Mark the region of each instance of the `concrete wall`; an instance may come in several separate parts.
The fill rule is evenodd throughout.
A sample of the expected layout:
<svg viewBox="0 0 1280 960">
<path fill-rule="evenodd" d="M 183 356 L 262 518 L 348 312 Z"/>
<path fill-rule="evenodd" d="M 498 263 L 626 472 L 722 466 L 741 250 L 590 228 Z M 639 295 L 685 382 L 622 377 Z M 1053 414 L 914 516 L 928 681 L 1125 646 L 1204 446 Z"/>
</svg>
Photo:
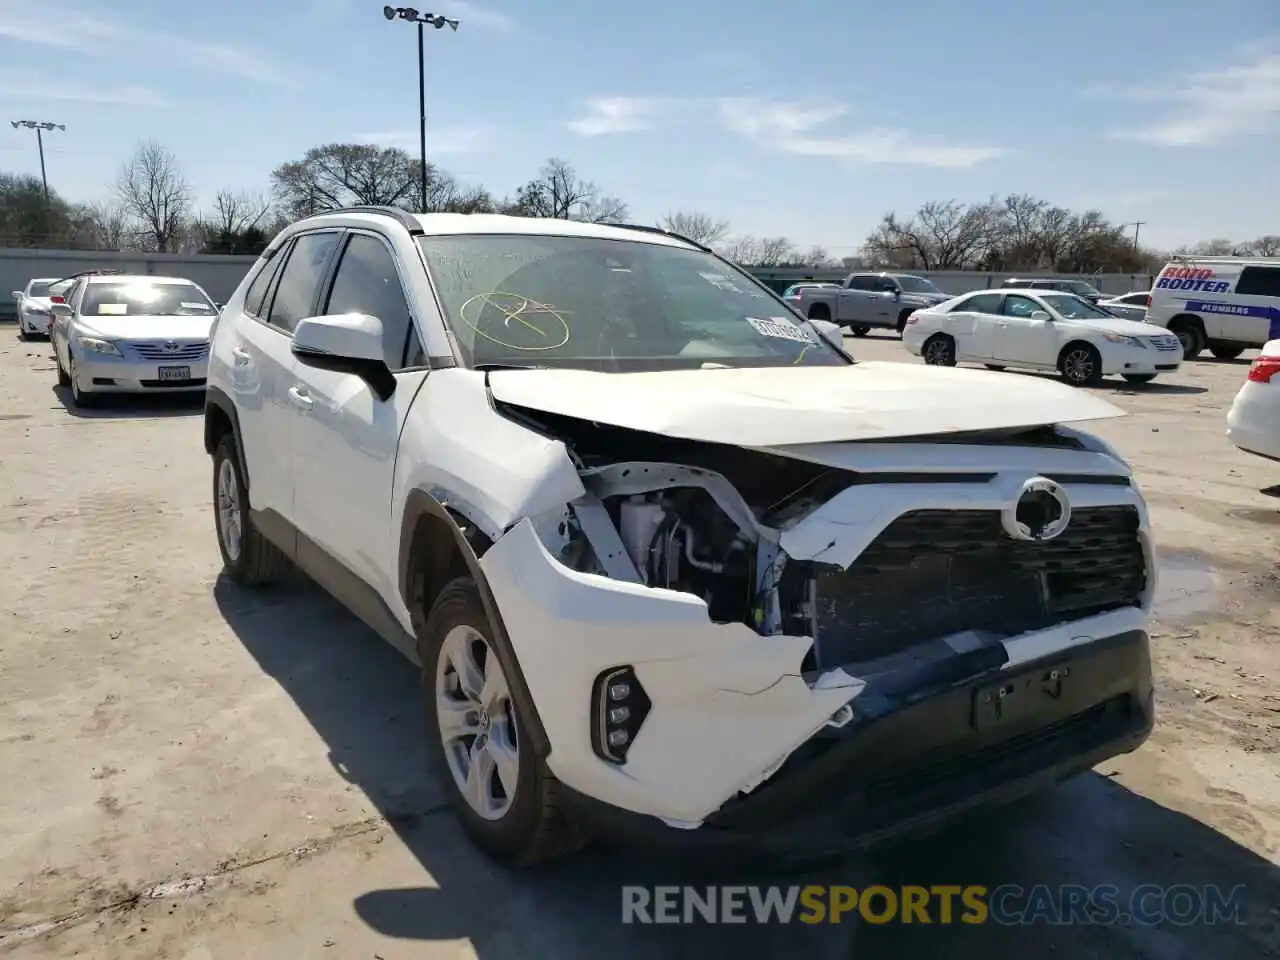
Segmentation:
<svg viewBox="0 0 1280 960">
<path fill-rule="evenodd" d="M 0 249 L 0 319 L 13 319 L 16 307 L 8 292 L 23 288 L 32 277 L 59 277 L 91 269 L 112 269 L 133 273 L 187 277 L 204 287 L 215 300 L 224 301 L 230 297 L 248 269 L 257 259 L 253 256 L 207 255 L 182 255 L 54 250 Z M 945 292 L 955 294 L 995 286 L 1018 274 L 952 271 L 948 272 L 921 272 Z M 840 281 L 848 273 L 842 268 L 832 271 L 816 271 L 787 268 L 758 268 L 753 272 L 772 287 L 780 291 L 790 284 L 805 279 Z M 1060 275 L 1087 280 L 1104 292 L 1116 295 L 1150 287 L 1153 278 L 1147 275 L 1106 274 L 1098 275 Z"/>
</svg>

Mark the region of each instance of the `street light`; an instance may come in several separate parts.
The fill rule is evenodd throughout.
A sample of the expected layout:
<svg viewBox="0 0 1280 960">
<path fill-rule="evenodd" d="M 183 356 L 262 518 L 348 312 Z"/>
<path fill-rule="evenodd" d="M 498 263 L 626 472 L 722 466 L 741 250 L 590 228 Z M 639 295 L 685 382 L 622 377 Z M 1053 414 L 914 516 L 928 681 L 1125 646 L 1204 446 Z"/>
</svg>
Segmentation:
<svg viewBox="0 0 1280 960">
<path fill-rule="evenodd" d="M 11 126 L 16 129 L 21 128 L 33 129 L 36 131 L 44 196 L 47 208 L 50 203 L 43 144 L 43 132 L 56 130 L 65 131 L 66 125 L 43 121 L 20 120 L 11 122 Z"/>
<path fill-rule="evenodd" d="M 426 117 L 424 46 L 424 26 L 429 24 L 440 30 L 448 24 L 456 33 L 461 21 L 430 13 L 422 13 L 413 8 L 384 6 L 383 13 L 386 20 L 391 21 L 398 19 L 417 24 L 420 116 L 420 195 L 422 212 L 426 212 L 427 206 Z"/>
</svg>

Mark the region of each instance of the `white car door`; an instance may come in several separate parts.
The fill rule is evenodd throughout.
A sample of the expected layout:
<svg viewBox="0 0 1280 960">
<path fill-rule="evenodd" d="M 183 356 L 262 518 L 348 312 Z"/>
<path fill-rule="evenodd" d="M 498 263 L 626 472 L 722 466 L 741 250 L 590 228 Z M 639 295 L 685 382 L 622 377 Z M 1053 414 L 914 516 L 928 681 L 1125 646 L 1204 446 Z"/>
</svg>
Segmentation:
<svg viewBox="0 0 1280 960">
<path fill-rule="evenodd" d="M 1005 296 L 1000 316 L 996 320 L 996 332 L 993 352 L 996 360 L 1002 363 L 1043 367 L 1053 367 L 1056 361 L 1056 333 L 1052 320 L 1033 319 L 1032 313 L 1048 313 L 1044 306 L 1027 296 L 1012 293 Z"/>
<path fill-rule="evenodd" d="M 342 252 L 328 297 L 318 310 L 319 315 L 358 313 L 377 317 L 382 323 L 387 364 L 394 374 L 396 389 L 388 399 L 383 400 L 356 374 L 324 370 L 302 364 L 296 368 L 294 389 L 306 399 L 298 422 L 296 503 L 299 533 L 390 602 L 398 590 L 388 558 L 393 556 L 392 491 L 398 442 L 406 414 L 427 374 L 425 352 L 412 320 L 404 283 L 392 247 L 377 234 L 352 231 Z"/>
<path fill-rule="evenodd" d="M 291 393 L 298 363 L 292 352 L 292 332 L 298 321 L 314 314 L 320 288 L 342 233 L 330 230 L 302 234 L 276 256 L 279 263 L 273 271 L 267 266 L 246 295 L 243 319 L 235 325 L 236 339 L 232 346 L 231 387 L 238 410 L 241 441 L 247 469 L 250 505 L 254 511 L 269 511 L 293 526 L 298 525 L 295 506 L 296 436 L 301 409 Z M 261 279 L 264 289 L 254 290 Z"/>
<path fill-rule="evenodd" d="M 972 296 L 957 306 L 961 309 L 951 310 L 947 315 L 945 330 L 951 334 L 956 343 L 958 360 L 984 362 L 992 359 L 995 328 L 1003 295 L 999 293 L 983 293 Z"/>
</svg>

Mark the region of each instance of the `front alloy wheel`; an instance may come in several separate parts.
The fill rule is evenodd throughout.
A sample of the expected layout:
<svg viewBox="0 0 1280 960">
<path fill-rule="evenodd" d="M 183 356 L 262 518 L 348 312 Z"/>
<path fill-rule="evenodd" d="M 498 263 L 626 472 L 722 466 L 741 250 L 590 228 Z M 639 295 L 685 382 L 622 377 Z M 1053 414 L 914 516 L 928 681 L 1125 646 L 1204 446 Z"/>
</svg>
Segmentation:
<svg viewBox="0 0 1280 960">
<path fill-rule="evenodd" d="M 1068 350 L 1062 361 L 1062 372 L 1065 379 L 1074 386 L 1082 386 L 1094 384 L 1101 379 L 1101 360 L 1096 350 L 1088 345 L 1077 345 Z"/>
<path fill-rule="evenodd" d="M 930 338 L 924 345 L 922 352 L 925 363 L 931 365 L 952 366 L 956 364 L 955 344 L 950 336 L 938 334 Z"/>
<path fill-rule="evenodd" d="M 446 763 L 460 794 L 473 812 L 486 821 L 498 821 L 506 815 L 516 795 L 519 781 L 519 737 L 508 683 L 499 661 L 485 637 L 471 625 L 459 624 L 447 633 L 436 666 L 436 716 Z"/>
</svg>

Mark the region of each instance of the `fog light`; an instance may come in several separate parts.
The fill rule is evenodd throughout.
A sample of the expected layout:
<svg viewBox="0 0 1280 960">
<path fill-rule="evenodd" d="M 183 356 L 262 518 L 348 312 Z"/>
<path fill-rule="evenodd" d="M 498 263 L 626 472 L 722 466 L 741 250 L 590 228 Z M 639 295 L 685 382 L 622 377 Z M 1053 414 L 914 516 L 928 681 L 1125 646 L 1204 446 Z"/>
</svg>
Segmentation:
<svg viewBox="0 0 1280 960">
<path fill-rule="evenodd" d="M 593 685 L 591 709 L 592 724 L 591 739 L 594 752 L 608 762 L 621 765 L 626 762 L 626 756 L 652 705 L 631 666 L 611 668 L 599 675 Z"/>
</svg>

